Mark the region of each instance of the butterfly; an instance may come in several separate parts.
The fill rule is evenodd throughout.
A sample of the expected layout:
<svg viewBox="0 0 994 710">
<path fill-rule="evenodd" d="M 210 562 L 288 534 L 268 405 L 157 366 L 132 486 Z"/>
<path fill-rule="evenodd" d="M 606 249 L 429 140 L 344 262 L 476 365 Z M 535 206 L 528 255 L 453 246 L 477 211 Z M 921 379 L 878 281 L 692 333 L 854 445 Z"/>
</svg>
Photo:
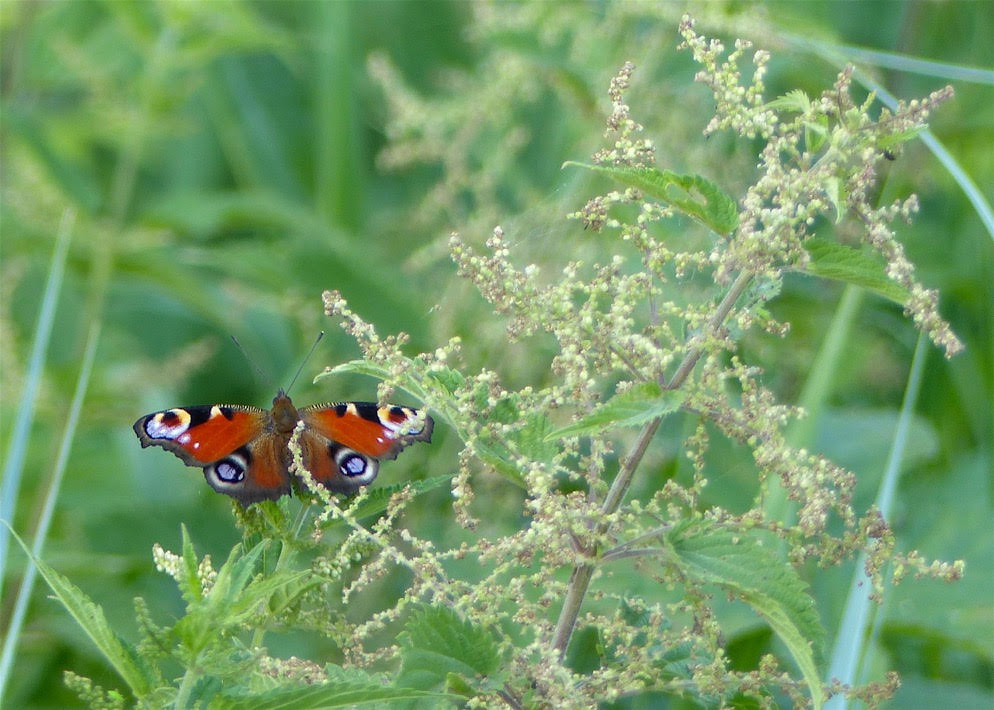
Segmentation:
<svg viewBox="0 0 994 710">
<path fill-rule="evenodd" d="M 143 447 L 159 446 L 175 454 L 187 465 L 202 468 L 207 483 L 218 492 L 231 496 L 245 505 L 264 500 L 274 500 L 291 492 L 291 454 L 288 444 L 299 421 L 304 423 L 299 439 L 303 463 L 314 479 L 332 491 L 351 493 L 372 482 L 377 475 L 380 460 L 396 458 L 399 452 L 414 441 L 430 442 L 434 421 L 412 408 L 366 402 L 341 402 L 306 406 L 298 410 L 281 388 L 269 410 L 243 405 L 208 405 L 174 408 L 145 415 L 136 421 L 133 428 Z"/>
</svg>

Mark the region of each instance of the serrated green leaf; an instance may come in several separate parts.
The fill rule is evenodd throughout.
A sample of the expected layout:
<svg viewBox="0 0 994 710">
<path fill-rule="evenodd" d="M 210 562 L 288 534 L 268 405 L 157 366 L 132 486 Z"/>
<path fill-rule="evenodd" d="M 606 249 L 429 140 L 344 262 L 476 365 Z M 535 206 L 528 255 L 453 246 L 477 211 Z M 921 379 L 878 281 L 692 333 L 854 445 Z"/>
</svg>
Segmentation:
<svg viewBox="0 0 994 710">
<path fill-rule="evenodd" d="M 496 642 L 491 633 L 485 629 L 462 619 L 451 608 L 422 605 L 413 612 L 400 636 L 402 667 L 401 676 L 405 683 L 414 682 L 421 687 L 441 687 L 446 681 L 448 674 L 454 673 L 469 679 L 480 676 L 490 676 L 499 668 L 500 658 Z"/>
<path fill-rule="evenodd" d="M 749 604 L 770 626 L 785 644 L 804 676 L 816 710 L 824 703 L 818 668 L 825 634 L 807 586 L 791 566 L 760 545 L 756 539 L 701 523 L 691 523 L 676 527 L 667 537 L 675 561 L 684 573 L 697 581 L 719 585 Z"/>
<path fill-rule="evenodd" d="M 453 673 L 448 673 L 446 676 L 445 690 L 450 693 L 461 696 L 465 698 L 470 698 L 477 695 L 477 691 L 460 675 Z"/>
<path fill-rule="evenodd" d="M 614 166 L 598 166 L 568 160 L 563 166 L 576 166 L 607 175 L 621 184 L 639 189 L 646 194 L 674 207 L 700 222 L 719 234 L 728 235 L 738 227 L 738 208 L 736 202 L 721 190 L 717 184 L 699 175 L 678 174 L 667 170 L 663 171 L 653 168 L 641 168 Z"/>
<path fill-rule="evenodd" d="M 437 382 L 450 394 L 454 394 L 465 382 L 465 378 L 461 373 L 456 370 L 448 368 L 434 369 L 429 371 L 427 376 Z"/>
<path fill-rule="evenodd" d="M 844 187 L 840 179 L 836 177 L 830 177 L 825 179 L 825 190 L 829 199 L 836 211 L 836 216 L 835 223 L 838 224 L 842 219 L 845 213 L 845 204 Z"/>
<path fill-rule="evenodd" d="M 920 125 L 904 131 L 894 133 L 889 135 L 881 136 L 878 142 L 878 146 L 882 150 L 890 148 L 908 141 L 917 136 L 926 129 L 926 125 Z"/>
<path fill-rule="evenodd" d="M 679 390 L 665 390 L 657 383 L 650 382 L 636 385 L 626 392 L 614 396 L 594 411 L 576 422 L 554 431 L 547 435 L 546 440 L 560 439 L 565 437 L 598 433 L 612 428 L 638 426 L 653 419 L 674 412 L 683 404 L 686 394 Z"/>
<path fill-rule="evenodd" d="M 525 488 L 526 484 L 522 475 L 517 466 L 514 462 L 511 453 L 506 446 L 493 442 L 478 440 L 474 446 L 474 450 L 478 457 L 507 479 L 516 485 Z"/>
<path fill-rule="evenodd" d="M 805 248 L 811 257 L 809 264 L 801 272 L 816 276 L 848 283 L 865 288 L 901 305 L 906 302 L 909 294 L 905 289 L 888 278 L 883 264 L 878 260 L 857 249 L 824 239 L 812 238 L 805 242 Z"/>
<path fill-rule="evenodd" d="M 248 553 L 242 554 L 240 545 L 235 545 L 230 554 L 228 559 L 217 572 L 217 576 L 213 586 L 210 591 L 209 598 L 212 604 L 227 607 L 236 600 L 256 573 L 258 561 L 262 553 L 270 544 L 271 540 L 263 540 L 254 546 Z"/>
<path fill-rule="evenodd" d="M 146 670 L 142 660 L 133 646 L 116 634 L 110 626 L 102 608 L 65 577 L 40 560 L 34 557 L 19 535 L 7 526 L 11 534 L 34 564 L 54 594 L 129 687 L 137 699 L 148 695 L 154 682 L 151 672 Z"/>
<path fill-rule="evenodd" d="M 510 436 L 518 452 L 534 461 L 550 463 L 558 452 L 558 447 L 551 441 L 555 440 L 550 435 L 551 424 L 547 416 L 542 413 L 531 413 L 527 416 L 526 423 L 521 428 L 513 432 Z"/>
<path fill-rule="evenodd" d="M 565 666 L 569 668 L 575 673 L 582 675 L 589 674 L 601 667 L 603 663 L 603 648 L 598 627 L 594 626 L 586 626 L 575 631 L 572 635 L 564 662 Z"/>
<path fill-rule="evenodd" d="M 764 105 L 768 108 L 777 110 L 792 111 L 802 113 L 806 112 L 810 107 L 810 99 L 803 90 L 797 89 L 788 92 Z"/>
<path fill-rule="evenodd" d="M 194 547 L 185 524 L 181 524 L 182 546 L 181 558 L 183 575 L 179 582 L 181 595 L 188 604 L 195 603 L 203 598 L 202 585 L 198 575 L 199 561 L 196 555 Z"/>
<path fill-rule="evenodd" d="M 328 377 L 344 373 L 362 374 L 381 380 L 389 380 L 405 391 L 420 399 L 424 399 L 424 391 L 411 376 L 402 376 L 399 380 L 387 367 L 361 359 L 342 363 L 332 368 L 329 368 L 315 376 L 314 383 Z"/>
<path fill-rule="evenodd" d="M 817 122 L 807 121 L 804 123 L 805 139 L 805 147 L 808 152 L 813 153 L 818 153 L 828 138 L 828 119 L 824 116 L 820 116 Z"/>
</svg>

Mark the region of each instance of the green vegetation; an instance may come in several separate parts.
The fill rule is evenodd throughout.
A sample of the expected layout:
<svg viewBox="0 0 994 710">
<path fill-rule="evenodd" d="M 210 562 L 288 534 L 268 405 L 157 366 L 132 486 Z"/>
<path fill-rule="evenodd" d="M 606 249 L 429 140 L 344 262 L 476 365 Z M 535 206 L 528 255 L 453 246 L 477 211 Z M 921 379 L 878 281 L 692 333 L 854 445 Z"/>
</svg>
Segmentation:
<svg viewBox="0 0 994 710">
<path fill-rule="evenodd" d="M 605 707 L 841 707 L 843 689 L 854 706 L 983 708 L 994 691 L 994 478 L 994 214 L 993 73 L 992 16 L 970 3 L 701 4 L 692 23 L 676 5 L 639 3 L 84 2 L 0 4 L 2 145 L 0 329 L 3 465 L 0 500 L 1 701 L 7 707 Z M 289 377 L 319 329 L 329 331 L 293 395 L 297 403 L 373 398 L 426 407 L 437 422 L 433 444 L 409 448 L 357 497 L 332 496 L 301 470 L 298 495 L 243 508 L 215 492 L 169 454 L 139 448 L 130 424 L 149 410 L 215 402 L 265 405 Z M 261 382 L 228 338 L 235 334 L 268 381 Z"/>
</svg>

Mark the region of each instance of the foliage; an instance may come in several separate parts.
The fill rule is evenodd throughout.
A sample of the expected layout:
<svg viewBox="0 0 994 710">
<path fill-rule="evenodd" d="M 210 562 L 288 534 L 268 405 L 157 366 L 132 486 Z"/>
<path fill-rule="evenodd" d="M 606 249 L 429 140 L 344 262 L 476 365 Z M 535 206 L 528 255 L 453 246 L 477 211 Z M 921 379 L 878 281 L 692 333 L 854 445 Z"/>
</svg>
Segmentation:
<svg viewBox="0 0 994 710">
<path fill-rule="evenodd" d="M 777 60 L 741 39 L 730 54 L 682 20 L 683 57 L 663 73 L 658 56 L 622 64 L 633 32 L 660 47 L 673 10 L 609 2 L 601 15 L 552 4 L 441 6 L 436 25 L 468 44 L 435 42 L 460 69 L 439 78 L 379 50 L 365 67 L 388 109 L 383 136 L 371 138 L 351 111 L 353 30 L 381 12 L 377 26 L 408 26 L 415 12 L 390 5 L 80 4 L 20 17 L 6 8 L 6 28 L 70 21 L 80 36 L 29 50 L 58 63 L 52 94 L 101 118 L 84 122 L 72 110 L 38 122 L 39 106 L 5 97 L 5 131 L 15 139 L 4 190 L 5 228 L 14 223 L 16 253 L 5 238 L 4 329 L 21 328 L 45 241 L 31 237 L 69 201 L 84 211 L 70 254 L 61 323 L 104 324 L 104 363 L 95 378 L 46 560 L 33 563 L 87 638 L 59 631 L 73 657 L 57 661 L 69 690 L 91 707 L 349 707 L 353 705 L 563 707 L 687 702 L 706 707 L 822 703 L 842 690 L 875 706 L 897 690 L 895 667 L 920 682 L 930 673 L 908 650 L 928 632 L 973 661 L 973 673 L 945 677 L 982 691 L 994 658 L 983 624 L 906 620 L 871 636 L 865 685 L 847 689 L 826 676 L 827 645 L 836 633 L 848 572 L 861 553 L 874 597 L 915 599 L 963 575 L 963 562 L 930 561 L 937 556 L 983 558 L 990 545 L 953 536 L 936 548 L 924 528 L 903 543 L 914 507 L 887 519 L 870 503 L 881 456 L 867 450 L 890 436 L 893 410 L 854 410 L 901 394 L 904 354 L 900 310 L 949 357 L 963 348 L 940 312 L 952 319 L 968 351 L 936 368 L 962 380 L 975 360 L 973 335 L 933 287 L 942 257 L 923 258 L 905 245 L 925 169 L 881 185 L 882 173 L 901 170 L 949 89 L 880 112 L 842 67 L 829 90 L 779 74 L 780 97 L 766 87 Z M 302 331 L 315 329 L 313 294 L 327 285 L 324 311 L 344 327 L 335 347 L 362 353 L 318 376 L 348 393 L 368 375 L 381 380 L 378 398 L 423 402 L 438 421 L 436 443 L 383 468 L 384 479 L 352 499 L 335 498 L 309 478 L 293 440 L 301 496 L 242 508 L 194 491 L 192 478 L 150 486 L 150 455 L 118 435 L 139 412 L 181 403 L 181 395 L 243 401 L 247 379 L 202 332 L 226 330 L 288 368 Z M 955 471 L 959 488 L 977 487 L 990 454 L 976 448 L 991 414 L 975 406 L 967 416 L 947 403 L 943 415 L 969 418 L 959 429 L 920 417 L 903 452 L 919 489 L 940 472 Z M 850 340 L 853 356 L 808 370 L 805 348 L 817 347 L 832 282 L 873 294 L 871 329 Z M 621 65 L 610 84 L 606 145 L 593 145 L 594 89 Z M 691 58 L 717 109 L 700 141 L 702 93 L 680 83 Z M 750 34 L 768 18 L 705 13 L 706 26 Z M 53 437 L 61 401 L 53 383 L 38 401 L 39 427 Z M 139 562 L 105 544 L 97 558 L 82 557 L 85 537 L 145 545 Z M 375 146 L 381 168 L 415 177 L 353 174 L 355 151 Z M 62 342 L 48 366 L 54 382 L 72 378 L 75 351 Z M 876 375 L 838 389 L 835 420 L 822 393 L 860 366 Z M 303 69 L 290 26 L 311 33 L 313 65 Z M 524 166 L 569 185 L 549 200 Z M 982 492 L 971 497 L 965 519 L 983 521 L 989 508 Z M 16 381 L 17 358 L 5 354 L 4 387 Z M 808 434 L 798 426 L 794 398 L 809 410 Z M 64 627 L 65 613 L 48 605 L 49 629 Z M 108 467 L 132 472 L 97 490 Z M 148 580 L 147 547 L 165 580 Z M 361 242 L 356 234 L 395 234 L 391 242 Z M 55 703 L 49 688 L 20 705 Z M 24 701 L 32 675 L 23 673 L 15 697 Z M 457 226 L 447 242 L 424 239 Z M 893 586 L 908 574 L 933 580 Z M 291 110 L 313 99 L 314 116 Z M 315 76 L 305 101 L 299 79 Z M 27 464 L 41 467 L 41 446 Z"/>
</svg>

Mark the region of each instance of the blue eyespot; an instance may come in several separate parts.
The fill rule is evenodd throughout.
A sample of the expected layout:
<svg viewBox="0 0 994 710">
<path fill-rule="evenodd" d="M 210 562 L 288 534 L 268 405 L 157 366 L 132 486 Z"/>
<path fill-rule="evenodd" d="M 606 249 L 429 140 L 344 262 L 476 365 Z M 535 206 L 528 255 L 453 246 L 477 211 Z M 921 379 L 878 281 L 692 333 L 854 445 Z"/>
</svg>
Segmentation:
<svg viewBox="0 0 994 710">
<path fill-rule="evenodd" d="M 350 454 L 339 460 L 339 466 L 343 475 L 350 477 L 361 476 L 366 472 L 367 464 L 365 457 L 358 454 Z"/>
<path fill-rule="evenodd" d="M 226 483 L 236 483 L 242 481 L 245 476 L 245 471 L 243 466 L 239 463 L 231 459 L 225 459 L 218 463 L 215 467 L 217 478 Z"/>
</svg>

